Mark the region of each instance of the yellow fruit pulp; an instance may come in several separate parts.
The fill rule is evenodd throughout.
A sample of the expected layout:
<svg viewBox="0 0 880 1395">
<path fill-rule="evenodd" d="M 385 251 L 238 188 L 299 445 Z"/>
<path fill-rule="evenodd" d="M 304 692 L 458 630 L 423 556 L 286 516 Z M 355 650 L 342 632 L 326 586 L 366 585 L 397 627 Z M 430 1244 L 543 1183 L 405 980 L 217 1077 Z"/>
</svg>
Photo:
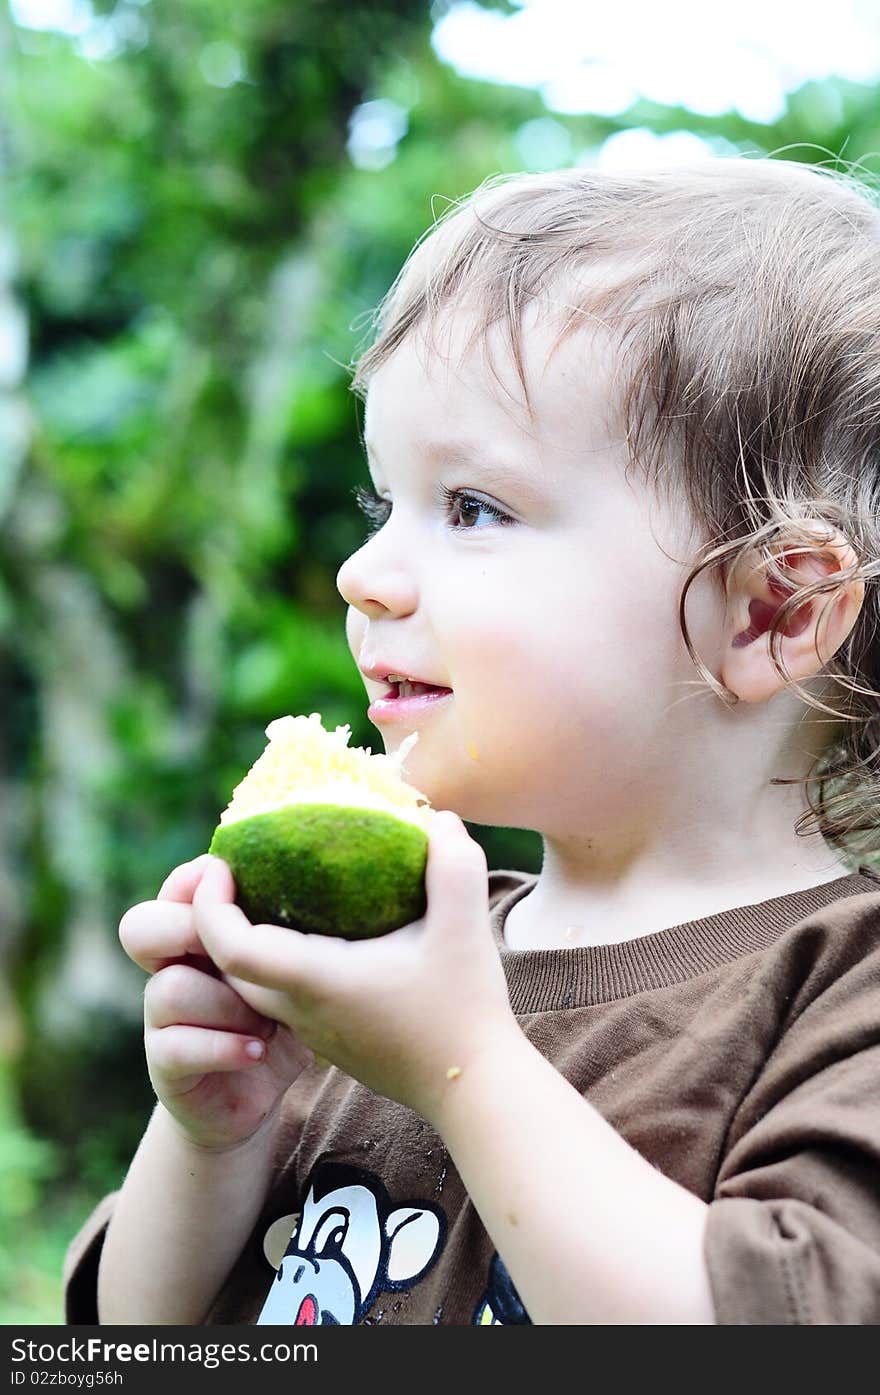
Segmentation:
<svg viewBox="0 0 880 1395">
<path fill-rule="evenodd" d="M 219 819 L 221 826 L 296 803 L 337 805 L 342 807 L 373 809 L 391 814 L 426 830 L 432 811 L 426 797 L 402 779 L 403 760 L 417 740 L 416 733 L 406 739 L 394 756 L 377 755 L 364 748 L 347 746 L 352 732 L 347 724 L 330 732 L 323 727 L 320 714 L 305 716 L 285 716 L 270 723 L 266 730 L 268 744 L 243 780 L 235 787 L 230 803 Z"/>
</svg>

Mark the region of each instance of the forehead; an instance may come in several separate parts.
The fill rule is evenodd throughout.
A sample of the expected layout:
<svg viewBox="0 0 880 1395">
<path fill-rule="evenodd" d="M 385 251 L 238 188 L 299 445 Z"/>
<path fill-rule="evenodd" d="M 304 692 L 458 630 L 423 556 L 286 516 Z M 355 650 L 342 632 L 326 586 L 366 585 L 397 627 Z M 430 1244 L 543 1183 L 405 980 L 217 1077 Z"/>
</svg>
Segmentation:
<svg viewBox="0 0 880 1395">
<path fill-rule="evenodd" d="M 599 325 L 581 325 L 559 343 L 562 312 L 551 313 L 546 304 L 533 304 L 524 313 L 520 338 L 522 378 L 507 330 L 499 323 L 482 332 L 477 315 L 459 308 L 444 311 L 430 329 L 419 325 L 374 373 L 366 395 L 365 436 L 368 448 L 381 457 L 384 443 L 432 441 L 440 433 L 461 443 L 484 444 L 573 456 L 582 462 L 585 450 L 609 448 L 622 440 L 622 429 L 614 407 L 616 360 L 609 334 Z"/>
</svg>

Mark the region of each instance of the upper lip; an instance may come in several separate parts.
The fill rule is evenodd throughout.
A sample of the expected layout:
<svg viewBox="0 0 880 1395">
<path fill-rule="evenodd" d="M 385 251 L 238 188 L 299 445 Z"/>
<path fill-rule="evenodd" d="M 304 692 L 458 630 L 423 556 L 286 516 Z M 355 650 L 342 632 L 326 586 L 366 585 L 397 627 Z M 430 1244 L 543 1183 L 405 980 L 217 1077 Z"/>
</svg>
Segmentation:
<svg viewBox="0 0 880 1395">
<path fill-rule="evenodd" d="M 370 665 L 360 665 L 361 671 L 366 678 L 370 678 L 383 683 L 388 683 L 390 674 L 395 679 L 401 679 L 413 683 L 417 683 L 432 687 L 446 687 L 431 680 L 418 677 L 408 672 L 405 668 L 398 664 L 379 662 Z"/>
</svg>

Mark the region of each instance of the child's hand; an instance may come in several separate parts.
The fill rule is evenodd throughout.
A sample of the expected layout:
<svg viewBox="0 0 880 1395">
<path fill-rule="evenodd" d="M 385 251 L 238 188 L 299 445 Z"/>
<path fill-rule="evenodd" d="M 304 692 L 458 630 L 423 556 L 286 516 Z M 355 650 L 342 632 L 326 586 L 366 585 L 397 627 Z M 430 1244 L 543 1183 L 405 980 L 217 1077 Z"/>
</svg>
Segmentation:
<svg viewBox="0 0 880 1395">
<path fill-rule="evenodd" d="M 355 941 L 298 932 L 272 925 L 252 926 L 231 898 L 232 876 L 225 861 L 212 859 L 193 897 L 194 929 L 226 979 L 252 1008 L 285 1024 L 316 1052 L 379 1093 L 406 1104 L 431 1120 L 445 1093 L 484 1049 L 495 1048 L 519 1029 L 509 1004 L 505 975 L 489 928 L 486 857 L 453 813 L 441 813 L 433 820 L 426 877 L 428 908 L 422 919 L 378 939 Z"/>
<path fill-rule="evenodd" d="M 218 1149 L 234 1146 L 254 1134 L 313 1056 L 288 1030 L 251 1008 L 218 973 L 194 928 L 192 898 L 206 870 L 216 860 L 204 855 L 175 869 L 160 889 L 157 900 L 138 904 L 125 913 L 118 929 L 127 954 L 151 975 L 144 994 L 145 1047 L 150 1078 L 157 1097 L 188 1139 L 199 1146 Z M 234 884 L 226 890 L 234 896 Z"/>
</svg>

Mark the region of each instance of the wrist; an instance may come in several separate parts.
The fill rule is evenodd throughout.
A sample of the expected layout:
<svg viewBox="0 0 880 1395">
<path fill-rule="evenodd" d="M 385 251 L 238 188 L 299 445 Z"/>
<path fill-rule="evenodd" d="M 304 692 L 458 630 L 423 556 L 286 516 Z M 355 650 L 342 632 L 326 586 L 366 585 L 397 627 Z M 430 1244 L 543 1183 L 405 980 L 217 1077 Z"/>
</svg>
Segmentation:
<svg viewBox="0 0 880 1395">
<path fill-rule="evenodd" d="M 259 1157 L 272 1152 L 280 1120 L 282 1096 L 252 1133 L 243 1138 L 229 1142 L 212 1141 L 207 1138 L 198 1138 L 183 1127 L 165 1105 L 158 1101 L 154 1114 L 155 1127 L 177 1147 L 187 1150 L 200 1159 L 222 1159 Z"/>
</svg>

